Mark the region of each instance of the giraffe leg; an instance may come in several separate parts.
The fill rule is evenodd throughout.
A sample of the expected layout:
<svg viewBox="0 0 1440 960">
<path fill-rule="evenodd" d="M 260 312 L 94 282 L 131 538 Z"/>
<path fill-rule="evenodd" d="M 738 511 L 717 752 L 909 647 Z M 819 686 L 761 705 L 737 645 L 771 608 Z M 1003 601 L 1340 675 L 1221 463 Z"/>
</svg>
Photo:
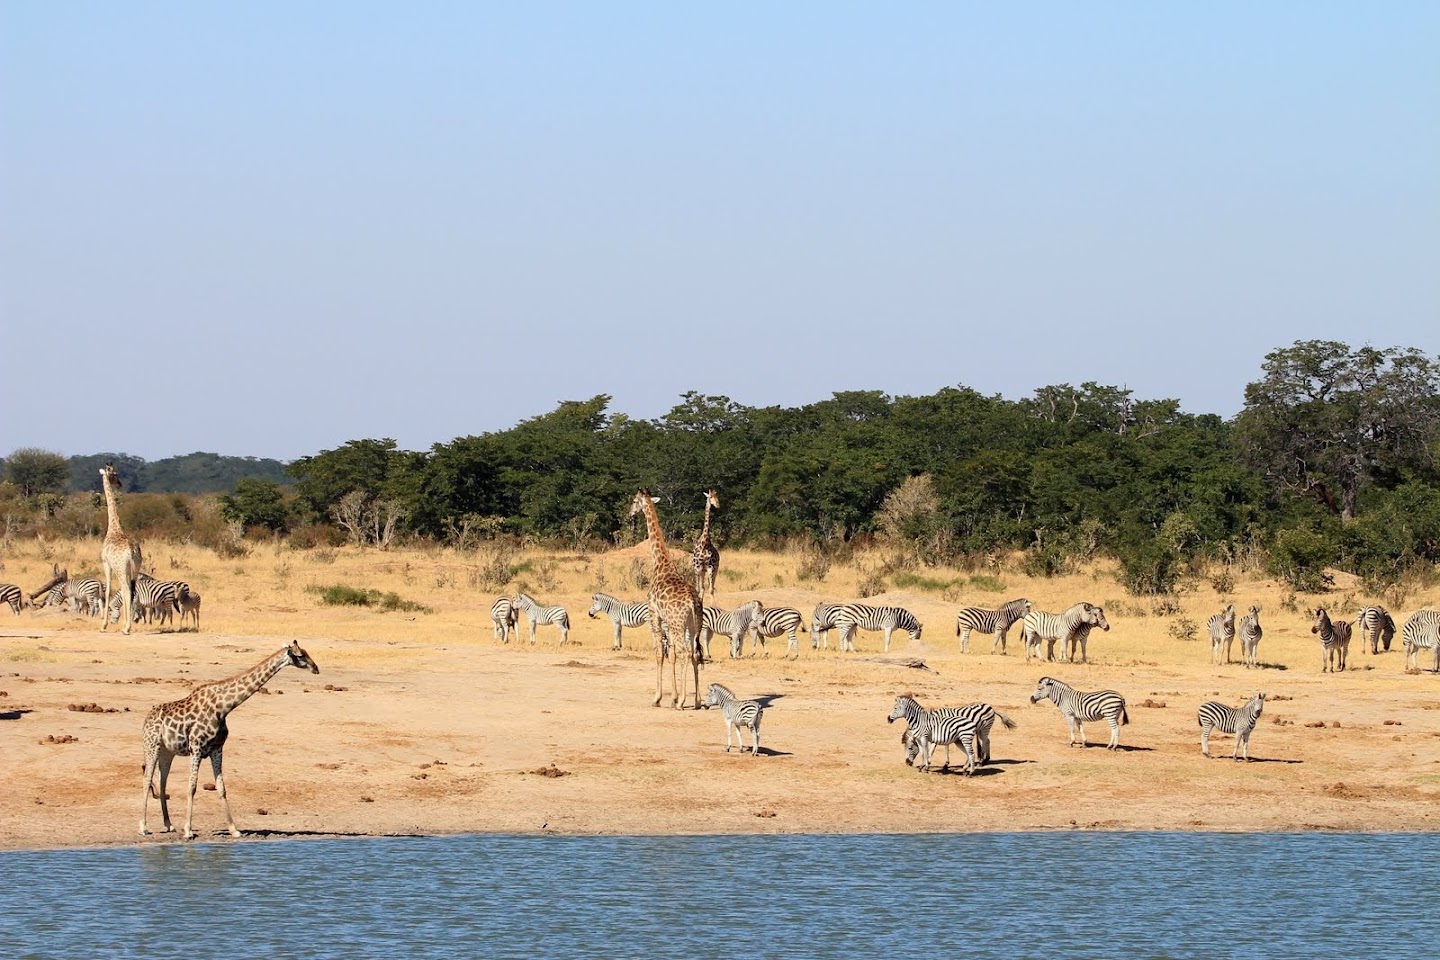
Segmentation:
<svg viewBox="0 0 1440 960">
<path fill-rule="evenodd" d="M 193 818 L 193 809 L 200 765 L 203 758 L 196 752 L 190 759 L 190 771 L 187 800 L 186 822 L 183 833 L 184 839 L 188 840 L 193 839 L 196 835 L 192 828 Z"/>
<path fill-rule="evenodd" d="M 144 779 L 142 789 L 142 810 L 139 823 L 139 834 L 144 837 L 150 833 L 147 827 L 148 798 L 151 791 L 151 784 L 157 763 L 159 754 L 158 749 L 147 749 L 146 759 L 143 767 L 144 773 Z"/>
<path fill-rule="evenodd" d="M 172 832 L 173 828 L 168 808 L 167 788 L 168 778 L 174 757 L 163 745 L 159 751 L 157 764 L 158 774 L 158 796 L 162 817 L 163 832 Z"/>
<path fill-rule="evenodd" d="M 657 622 L 658 618 L 652 609 L 652 615 L 649 624 L 655 651 L 657 672 L 656 677 L 656 693 L 653 704 L 656 707 L 660 706 L 663 695 L 663 668 L 665 656 L 665 644 L 661 630 Z"/>
<path fill-rule="evenodd" d="M 222 773 L 222 750 L 216 750 L 211 757 L 211 764 L 217 792 L 221 801 L 229 832 L 232 837 L 241 837 L 241 832 L 235 824 L 228 802 L 228 799 Z"/>
<path fill-rule="evenodd" d="M 102 632 L 108 631 L 109 615 L 109 606 L 111 598 L 111 568 L 107 560 L 104 564 L 106 580 L 105 591 L 105 605 L 102 611 Z"/>
</svg>

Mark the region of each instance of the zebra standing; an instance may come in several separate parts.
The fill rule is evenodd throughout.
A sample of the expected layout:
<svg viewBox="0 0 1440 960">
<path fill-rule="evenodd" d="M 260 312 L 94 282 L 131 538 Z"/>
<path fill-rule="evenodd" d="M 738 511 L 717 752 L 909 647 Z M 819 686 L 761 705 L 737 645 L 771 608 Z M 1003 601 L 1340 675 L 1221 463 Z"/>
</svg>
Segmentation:
<svg viewBox="0 0 1440 960">
<path fill-rule="evenodd" d="M 731 658 L 741 657 L 744 636 L 750 632 L 752 622 L 763 610 L 763 604 L 758 600 L 751 600 L 732 611 L 711 607 L 703 607 L 699 637 L 700 643 L 704 651 L 704 659 L 710 660 L 710 642 L 713 635 L 717 633 L 729 636 L 731 641 Z"/>
<path fill-rule="evenodd" d="M 1360 636 L 1362 651 L 1373 654 L 1379 654 L 1382 641 L 1385 652 L 1389 651 L 1396 629 L 1394 621 L 1390 613 L 1382 606 L 1364 606 L 1357 614 L 1353 626 Z"/>
<path fill-rule="evenodd" d="M 519 592 L 512 601 L 512 606 L 524 612 L 529 620 L 530 645 L 536 644 L 536 630 L 539 625 L 555 625 L 559 628 L 561 635 L 559 643 L 563 645 L 567 642 L 570 625 L 568 613 L 564 607 L 556 605 L 542 606 L 526 593 Z"/>
<path fill-rule="evenodd" d="M 1236 632 L 1235 609 L 1233 603 L 1227 605 L 1221 613 L 1213 615 L 1208 619 L 1207 623 L 1211 646 L 1212 665 L 1220 665 L 1223 651 L 1223 662 L 1227 664 L 1231 661 L 1231 651 Z"/>
<path fill-rule="evenodd" d="M 1332 672 L 1335 661 L 1338 657 L 1338 668 L 1341 672 L 1345 671 L 1349 645 L 1352 637 L 1352 624 L 1342 620 L 1332 621 L 1324 608 L 1320 608 L 1315 611 L 1315 622 L 1312 626 L 1312 634 L 1317 634 L 1321 642 L 1322 656 L 1322 672 Z"/>
<path fill-rule="evenodd" d="M 24 593 L 18 585 L 6 583 L 0 583 L 0 604 L 9 604 L 12 608 L 14 615 L 19 617 L 24 601 Z"/>
<path fill-rule="evenodd" d="M 1247 615 L 1240 620 L 1237 629 L 1241 644 L 1244 661 L 1247 668 L 1257 667 L 1257 653 L 1258 645 L 1263 635 L 1263 630 L 1259 622 L 1260 606 L 1252 605 L 1249 609 Z"/>
<path fill-rule="evenodd" d="M 922 773 L 931 769 L 931 756 L 935 745 L 946 746 L 946 762 L 941 771 L 949 768 L 951 744 L 959 744 L 966 753 L 965 775 L 971 775 L 976 765 L 977 745 L 982 763 L 989 760 L 989 732 L 997 717 L 1006 729 L 1015 729 L 1015 722 L 986 703 L 974 703 L 961 707 L 926 710 L 910 695 L 902 695 L 897 698 L 887 722 L 906 719 L 910 735 L 907 763 L 911 763 L 923 753 Z"/>
<path fill-rule="evenodd" d="M 1032 602 L 1020 597 L 1005 604 L 996 610 L 974 607 L 963 608 L 957 615 L 957 634 L 960 638 L 961 652 L 969 654 L 969 639 L 971 631 L 993 634 L 992 655 L 998 648 L 1003 655 L 1006 649 L 1008 629 L 1033 609 Z"/>
<path fill-rule="evenodd" d="M 1420 649 L 1429 649 L 1432 654 L 1434 671 L 1440 674 L 1440 612 L 1429 608 L 1418 611 L 1406 621 L 1402 633 L 1402 640 L 1406 656 L 1405 666 L 1407 671 L 1413 666 L 1418 672 L 1419 654 Z"/>
<path fill-rule="evenodd" d="M 822 639 L 828 651 L 828 631 L 837 627 L 835 617 L 842 605 L 825 602 L 821 602 L 816 605 L 812 617 L 811 637 L 812 641 L 812 649 L 819 648 Z"/>
<path fill-rule="evenodd" d="M 920 641 L 923 627 L 909 611 L 901 607 L 868 605 L 855 603 L 842 605 L 835 615 L 835 626 L 840 631 L 842 651 L 854 652 L 854 636 L 857 630 L 882 631 L 884 635 L 884 651 L 888 654 L 892 633 L 898 628 L 906 631 L 912 643 Z"/>
<path fill-rule="evenodd" d="M 1033 610 L 1023 617 L 1022 643 L 1025 647 L 1027 664 L 1033 657 L 1039 658 L 1041 641 L 1048 641 L 1044 659 L 1054 661 L 1054 647 L 1057 640 L 1062 641 L 1062 652 L 1067 660 L 1073 660 L 1073 652 L 1078 646 L 1083 662 L 1088 663 L 1087 640 L 1090 631 L 1095 625 L 1106 631 L 1110 629 L 1102 608 L 1082 601 L 1061 614 Z"/>
<path fill-rule="evenodd" d="M 765 649 L 765 639 L 787 634 L 787 657 L 793 654 L 797 659 L 799 654 L 798 639 L 798 632 L 804 632 L 803 619 L 799 611 L 790 607 L 776 607 L 762 609 L 751 621 L 752 646 L 757 645 Z"/>
<path fill-rule="evenodd" d="M 194 625 L 194 630 L 198 633 L 200 626 L 201 595 L 197 592 L 187 589 L 182 594 L 179 599 L 179 622 L 182 630 L 186 622 L 187 614 L 193 617 Z"/>
<path fill-rule="evenodd" d="M 607 594 L 595 593 L 592 597 L 593 602 L 586 615 L 593 620 L 602 612 L 611 620 L 613 629 L 613 650 L 622 650 L 622 627 L 635 628 L 649 623 L 650 610 L 648 602 L 627 603 Z"/>
<path fill-rule="evenodd" d="M 142 572 L 137 575 L 134 590 L 135 601 L 143 619 L 146 623 L 153 617 L 162 625 L 172 619 L 179 606 L 179 598 L 182 587 L 188 592 L 188 585 L 178 581 L 160 581 L 149 575 Z"/>
<path fill-rule="evenodd" d="M 1240 708 L 1233 708 L 1216 701 L 1207 701 L 1199 707 L 1197 718 L 1201 731 L 1201 743 L 1203 756 L 1210 757 L 1208 742 L 1212 729 L 1235 735 L 1235 747 L 1231 758 L 1239 761 L 1242 750 L 1245 762 L 1249 763 L 1248 742 L 1262 712 L 1266 695 L 1258 692 L 1253 698 Z"/>
<path fill-rule="evenodd" d="M 83 578 L 79 580 L 67 580 L 63 587 L 63 594 L 65 602 L 78 612 L 82 612 L 91 617 L 100 616 L 104 603 L 104 587 L 97 579 Z"/>
<path fill-rule="evenodd" d="M 493 601 L 490 611 L 493 627 L 493 637 L 508 644 L 510 634 L 513 630 L 518 638 L 518 611 L 509 596 L 502 596 Z"/>
<path fill-rule="evenodd" d="M 757 700 L 740 700 L 726 687 L 718 683 L 710 683 L 704 704 L 707 708 L 717 706 L 721 708 L 724 717 L 726 730 L 726 752 L 730 752 L 732 727 L 735 733 L 736 742 L 742 753 L 744 752 L 741 728 L 749 728 L 752 732 L 752 756 L 758 756 L 759 728 L 763 713 L 763 705 Z"/>
<path fill-rule="evenodd" d="M 1129 722 L 1125 699 L 1118 692 L 1111 690 L 1080 692 L 1061 681 L 1050 677 L 1042 677 L 1029 701 L 1033 704 L 1047 698 L 1055 703 L 1067 721 L 1070 731 L 1070 746 L 1075 746 L 1075 736 L 1078 728 L 1082 750 L 1087 744 L 1082 722 L 1104 719 L 1109 723 L 1111 734 L 1107 749 L 1117 751 L 1119 744 L 1119 728 Z"/>
</svg>

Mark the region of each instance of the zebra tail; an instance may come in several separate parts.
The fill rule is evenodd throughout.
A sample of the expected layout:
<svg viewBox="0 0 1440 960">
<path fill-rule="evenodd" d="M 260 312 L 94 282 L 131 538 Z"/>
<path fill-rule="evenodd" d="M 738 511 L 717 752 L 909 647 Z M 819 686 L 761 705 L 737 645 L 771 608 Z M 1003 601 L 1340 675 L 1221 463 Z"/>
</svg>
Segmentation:
<svg viewBox="0 0 1440 960">
<path fill-rule="evenodd" d="M 1015 729 L 1018 725 L 1017 723 L 1003 713 L 996 711 L 996 715 L 1005 729 Z"/>
<path fill-rule="evenodd" d="M 1120 720 L 1121 726 L 1129 724 L 1128 710 L 1126 706 L 1122 704 L 1122 711 Z"/>
</svg>

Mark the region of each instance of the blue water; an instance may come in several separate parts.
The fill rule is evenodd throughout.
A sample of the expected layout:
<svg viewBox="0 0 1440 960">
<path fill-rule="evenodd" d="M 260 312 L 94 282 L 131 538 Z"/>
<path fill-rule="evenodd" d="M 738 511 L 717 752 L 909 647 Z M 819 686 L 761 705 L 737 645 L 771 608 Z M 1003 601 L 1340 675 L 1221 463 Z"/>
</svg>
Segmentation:
<svg viewBox="0 0 1440 960">
<path fill-rule="evenodd" d="M 1291 957 L 1435 956 L 1440 953 L 1440 916 L 1432 897 L 1440 885 L 1440 835 L 1029 833 L 1024 834 L 642 837 L 501 836 L 154 845 L 126 849 L 0 853 L 0 958 L 255 957 L 797 957 Z"/>
</svg>

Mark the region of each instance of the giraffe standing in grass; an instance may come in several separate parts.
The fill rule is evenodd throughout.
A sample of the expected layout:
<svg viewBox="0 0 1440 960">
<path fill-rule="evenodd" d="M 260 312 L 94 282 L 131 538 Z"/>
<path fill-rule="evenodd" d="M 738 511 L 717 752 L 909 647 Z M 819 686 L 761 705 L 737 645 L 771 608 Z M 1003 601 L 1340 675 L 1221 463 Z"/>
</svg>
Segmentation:
<svg viewBox="0 0 1440 960">
<path fill-rule="evenodd" d="M 717 491 L 712 489 L 706 492 L 705 515 L 703 527 L 692 553 L 692 564 L 695 570 L 697 591 L 703 598 L 708 578 L 709 592 L 713 599 L 720 560 L 719 553 L 710 538 L 711 519 L 712 511 L 719 508 L 720 503 Z"/>
<path fill-rule="evenodd" d="M 318 667 L 305 651 L 293 642 L 247 671 L 230 678 L 202 685 L 184 699 L 154 706 L 145 719 L 143 727 L 145 761 L 139 834 L 148 835 L 146 816 L 153 775 L 159 770 L 158 794 L 163 822 L 163 833 L 172 831 L 166 796 L 166 784 L 173 757 L 190 756 L 190 771 L 184 839 L 193 839 L 196 835 L 192 829 L 193 806 L 200 764 L 207 756 L 211 762 L 217 792 L 222 802 L 229 832 L 234 837 L 240 836 L 229 807 L 222 771 L 223 748 L 228 736 L 227 716 L 286 666 L 294 666 L 318 674 Z"/>
<path fill-rule="evenodd" d="M 643 512 L 646 520 L 654 569 L 648 600 L 650 610 L 649 625 L 655 647 L 657 674 L 657 690 L 654 705 L 659 706 L 663 697 L 663 666 L 667 657 L 671 659 L 673 704 L 678 709 L 685 709 L 685 673 L 693 673 L 695 709 L 700 707 L 698 685 L 701 654 L 698 643 L 702 611 L 700 595 L 691 581 L 677 571 L 667 549 L 652 497 L 642 488 L 632 501 L 629 516 Z"/>
<path fill-rule="evenodd" d="M 99 470 L 107 504 L 108 528 L 102 547 L 101 558 L 105 573 L 105 611 L 109 610 L 112 593 L 112 576 L 119 579 L 124 610 L 124 625 L 121 632 L 128 635 L 133 624 L 135 583 L 140 571 L 142 560 L 140 542 L 124 532 L 118 513 L 116 492 L 121 484 L 113 463 L 108 463 Z M 109 617 L 102 618 L 102 632 L 108 629 Z"/>
</svg>

